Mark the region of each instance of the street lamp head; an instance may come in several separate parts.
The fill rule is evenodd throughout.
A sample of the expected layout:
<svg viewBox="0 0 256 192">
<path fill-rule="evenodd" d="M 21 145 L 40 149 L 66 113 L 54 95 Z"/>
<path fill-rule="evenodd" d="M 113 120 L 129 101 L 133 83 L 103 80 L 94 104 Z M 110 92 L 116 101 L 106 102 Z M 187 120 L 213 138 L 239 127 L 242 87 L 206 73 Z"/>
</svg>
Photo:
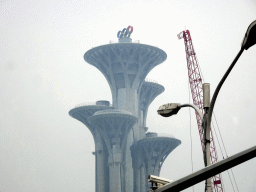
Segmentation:
<svg viewBox="0 0 256 192">
<path fill-rule="evenodd" d="M 249 26 L 245 34 L 245 36 L 242 42 L 241 47 L 247 50 L 248 49 L 255 44 L 256 44 L 256 20 L 252 22 Z"/>
<path fill-rule="evenodd" d="M 169 104 L 165 104 L 159 107 L 158 111 L 157 109 L 158 114 L 164 117 L 167 117 L 177 114 L 180 109 L 179 105 L 181 104 L 179 103 L 167 103 Z"/>
</svg>

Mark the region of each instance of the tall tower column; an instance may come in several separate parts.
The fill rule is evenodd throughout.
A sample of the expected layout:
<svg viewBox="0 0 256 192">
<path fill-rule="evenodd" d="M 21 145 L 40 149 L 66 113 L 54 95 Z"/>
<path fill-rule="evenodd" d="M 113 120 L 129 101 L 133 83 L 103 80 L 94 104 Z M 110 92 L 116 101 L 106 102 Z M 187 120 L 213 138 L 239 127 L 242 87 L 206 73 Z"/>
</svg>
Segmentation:
<svg viewBox="0 0 256 192">
<path fill-rule="evenodd" d="M 112 109 L 113 110 L 104 110 L 96 112 L 92 116 L 88 118 L 88 121 L 98 129 L 102 136 L 106 144 L 109 156 L 108 155 L 109 177 L 109 182 L 110 180 L 109 186 L 110 192 L 115 192 L 128 191 L 131 189 L 126 188 L 126 181 L 122 179 L 121 175 L 125 174 L 126 170 L 126 155 L 127 139 L 128 135 L 132 128 L 135 123 L 137 123 L 138 119 L 128 111 Z"/>
<path fill-rule="evenodd" d="M 100 134 L 99 130 L 95 129 L 94 140 L 95 138 L 95 152 L 92 153 L 95 155 L 95 164 L 96 186 L 96 192 L 109 191 L 105 189 L 107 188 L 107 187 L 106 183 L 107 183 L 105 175 L 109 173 L 108 172 L 106 169 L 107 168 L 105 164 L 107 162 L 107 158 L 108 154 L 106 150 L 105 148 L 104 150 L 104 142 L 100 135 Z"/>
<path fill-rule="evenodd" d="M 140 179 L 141 183 L 140 184 L 141 188 L 140 186 L 141 191 L 139 192 L 146 192 L 146 185 L 147 181 L 146 183 L 145 173 L 146 175 L 145 170 L 145 165 L 142 165 L 140 169 Z"/>
<path fill-rule="evenodd" d="M 75 108 L 69 111 L 69 115 L 78 120 L 82 122 L 91 132 L 93 136 L 95 144 L 95 152 L 92 153 L 95 155 L 95 184 L 96 192 L 109 192 L 108 188 L 109 184 L 108 165 L 107 167 L 108 157 L 108 151 L 105 149 L 106 147 L 105 141 L 103 139 L 99 131 L 93 125 L 89 123 L 87 119 L 91 116 L 96 112 L 101 110 L 112 109 L 108 101 L 97 101 L 94 106 L 90 103 L 86 103 L 77 105 Z"/>
<path fill-rule="evenodd" d="M 116 155 L 115 159 L 114 159 L 111 157 L 109 157 L 109 161 L 108 163 L 109 169 L 110 187 L 110 191 L 117 192 L 121 192 L 121 174 L 121 154 L 119 153 L 114 152 L 112 153 Z M 113 146 L 114 148 L 116 147 L 114 146 Z"/>
<path fill-rule="evenodd" d="M 140 156 L 137 152 L 136 154 L 136 150 L 133 150 L 131 149 L 132 158 L 133 162 L 132 160 L 134 175 L 134 192 L 140 192 L 140 191 L 141 173 L 140 167 L 142 166 L 142 162 L 140 158 Z M 130 147 L 133 148 L 137 145 L 135 144 Z"/>
</svg>

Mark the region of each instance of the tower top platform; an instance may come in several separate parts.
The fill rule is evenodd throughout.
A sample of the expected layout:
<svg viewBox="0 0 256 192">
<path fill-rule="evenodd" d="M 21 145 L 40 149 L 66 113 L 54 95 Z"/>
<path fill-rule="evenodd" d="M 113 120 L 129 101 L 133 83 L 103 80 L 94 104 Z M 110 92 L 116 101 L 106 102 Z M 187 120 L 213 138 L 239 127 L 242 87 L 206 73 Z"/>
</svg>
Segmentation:
<svg viewBox="0 0 256 192">
<path fill-rule="evenodd" d="M 132 119 L 133 121 L 137 121 L 137 117 L 136 117 L 130 112 L 125 110 L 113 109 L 108 109 L 104 110 L 101 110 L 94 113 L 88 120 L 91 121 L 95 119 L 101 118 L 99 119 L 108 118 L 113 118 L 111 117 L 115 118 L 115 122 L 118 118 L 123 118 Z"/>
<path fill-rule="evenodd" d="M 176 147 L 181 144 L 181 141 L 172 136 L 168 136 L 161 135 L 154 137 L 147 137 L 142 139 L 137 142 L 137 145 L 146 145 L 144 146 L 152 145 L 152 143 L 155 147 L 159 147 L 164 143 L 172 143 L 172 145 Z"/>
<path fill-rule="evenodd" d="M 177 139 L 170 135 L 161 135 L 156 133 L 152 133 L 152 132 L 147 134 L 148 137 L 145 138 L 140 140 L 136 143 L 131 146 L 131 151 L 134 159 L 133 160 L 134 165 L 138 167 L 142 166 L 143 164 L 146 165 L 147 174 L 145 175 L 159 175 L 161 168 L 163 163 L 167 157 L 177 146 L 181 144 L 181 141 Z"/>
<path fill-rule="evenodd" d="M 114 144 L 118 143 L 120 148 L 121 148 L 125 147 L 125 143 L 127 139 L 129 133 L 135 123 L 137 123 L 138 119 L 138 118 L 133 115 L 129 112 L 124 110 L 111 109 L 109 110 L 104 110 L 96 112 L 95 114 L 88 118 L 88 121 L 98 129 L 101 133 L 106 143 L 109 153 L 111 150 L 111 145 Z"/>
<path fill-rule="evenodd" d="M 163 92 L 164 92 L 165 88 L 161 85 L 157 83 L 150 80 L 150 81 L 146 79 L 142 86 L 140 93 L 140 104 L 141 109 L 146 110 L 147 110 L 148 107 L 157 96 Z"/>
<path fill-rule="evenodd" d="M 77 105 L 77 106 L 69 111 L 69 115 L 78 120 L 87 126 L 87 127 L 91 132 L 93 135 L 94 136 L 95 127 L 88 122 L 88 117 L 92 116 L 95 112 L 103 110 L 112 109 L 111 105 L 109 105 L 109 102 L 105 101 L 98 101 L 95 103 L 85 103 Z"/>
<path fill-rule="evenodd" d="M 173 150 L 179 145 L 181 144 L 181 142 L 180 140 L 175 138 L 173 135 L 168 134 L 164 134 L 158 133 L 150 132 L 146 134 L 146 138 L 144 138 L 138 141 L 137 144 L 139 146 L 145 146 L 143 147 L 149 148 L 153 151 L 155 150 L 160 151 L 158 150 L 163 150 L 168 154 Z M 167 147 L 164 147 L 165 146 Z"/>
<path fill-rule="evenodd" d="M 164 51 L 156 47 L 148 45 L 136 43 L 126 42 L 118 43 L 104 45 L 93 48 L 86 52 L 84 56 L 85 61 L 99 69 L 106 78 L 111 88 L 112 92 L 117 89 L 126 88 L 138 89 L 145 78 L 150 71 L 156 66 L 166 60 L 167 56 Z"/>
<path fill-rule="evenodd" d="M 173 135 L 165 133 L 161 133 L 151 132 L 147 132 L 146 137 L 147 138 L 152 138 L 159 137 L 157 138 L 161 137 L 174 138 L 175 138 Z"/>
</svg>

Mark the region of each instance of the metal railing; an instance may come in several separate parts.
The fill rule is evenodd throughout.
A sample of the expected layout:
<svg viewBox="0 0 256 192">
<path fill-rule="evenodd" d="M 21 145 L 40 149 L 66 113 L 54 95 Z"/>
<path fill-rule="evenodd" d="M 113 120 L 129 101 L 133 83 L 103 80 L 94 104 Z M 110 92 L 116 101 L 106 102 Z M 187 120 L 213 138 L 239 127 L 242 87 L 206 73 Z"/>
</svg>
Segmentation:
<svg viewBox="0 0 256 192">
<path fill-rule="evenodd" d="M 110 39 L 109 44 L 119 43 L 117 41 L 111 40 Z M 131 43 L 138 43 L 139 45 L 140 41 L 138 40 L 136 40 Z"/>
<path fill-rule="evenodd" d="M 75 106 L 75 108 L 85 106 L 92 105 L 96 105 L 96 102 L 86 102 L 78 104 Z"/>
<path fill-rule="evenodd" d="M 85 103 L 78 104 L 74 107 L 77 108 L 79 107 L 93 105 L 99 106 L 101 105 L 96 105 L 96 102 L 83 102 Z M 104 106 L 113 107 L 113 105 L 111 104 L 107 105 L 102 105 Z"/>
<path fill-rule="evenodd" d="M 173 135 L 165 133 L 158 133 L 158 137 L 164 137 L 175 138 Z"/>
<path fill-rule="evenodd" d="M 145 82 L 157 83 L 158 85 L 158 82 L 154 80 L 147 78 L 146 77 Z"/>
<path fill-rule="evenodd" d="M 173 135 L 165 133 L 153 133 L 153 132 L 149 134 L 146 134 L 146 138 L 161 137 L 175 138 Z"/>
<path fill-rule="evenodd" d="M 123 114 L 134 115 L 130 112 L 125 110 L 112 109 L 108 109 L 110 110 L 103 110 L 95 112 L 94 115 L 104 114 L 119 113 Z"/>
</svg>

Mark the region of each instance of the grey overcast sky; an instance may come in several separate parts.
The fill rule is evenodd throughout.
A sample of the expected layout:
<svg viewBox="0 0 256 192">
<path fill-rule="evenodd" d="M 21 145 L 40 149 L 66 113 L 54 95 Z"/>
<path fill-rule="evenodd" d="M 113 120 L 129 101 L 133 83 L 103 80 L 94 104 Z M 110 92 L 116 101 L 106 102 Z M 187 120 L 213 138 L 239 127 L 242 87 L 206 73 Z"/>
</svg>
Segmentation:
<svg viewBox="0 0 256 192">
<path fill-rule="evenodd" d="M 83 54 L 93 47 L 106 44 L 111 40 L 117 41 L 116 33 L 130 24 L 135 28 L 131 38 L 142 43 L 159 47 L 167 53 L 167 60 L 152 70 L 147 77 L 156 81 L 165 87 L 165 92 L 156 98 L 149 108 L 147 124 L 150 132 L 169 133 L 181 140 L 182 144 L 169 155 L 162 168 L 161 176 L 175 180 L 192 173 L 191 156 L 190 123 L 189 109 L 182 109 L 179 114 L 171 118 L 163 118 L 157 115 L 156 111 L 160 105 L 170 102 L 187 103 L 192 101 L 189 97 L 188 80 L 184 42 L 177 39 L 177 34 L 186 28 L 190 30 L 196 53 L 205 81 L 211 84 L 211 94 L 215 89 L 217 84 L 240 49 L 241 42 L 249 24 L 256 19 L 256 2 L 252 0 L 217 0 L 213 1 L 197 0 L 191 1 L 165 0 L 53 0 L 0 0 L 0 165 L 0 192 L 71 192 L 94 191 L 94 180 L 95 168 L 93 152 L 94 142 L 89 130 L 82 124 L 68 115 L 68 111 L 77 104 L 85 102 L 94 102 L 98 100 L 111 100 L 110 89 L 103 75 L 94 67 L 83 61 Z M 228 156 L 229 156 L 256 145 L 256 100 L 256 46 L 244 52 L 222 88 L 215 106 L 215 114 Z M 256 158 L 234 168 L 233 172 L 240 192 L 256 192 Z M 191 111 L 192 156 L 194 172 L 204 167 L 197 126 L 194 111 Z M 226 192 L 234 191 L 227 173 L 223 172 L 222 177 Z M 200 183 L 194 187 L 194 191 L 203 191 L 204 184 Z M 219 159 L 222 159 L 221 151 L 215 137 Z M 193 188 L 188 188 L 185 192 L 192 192 Z"/>
</svg>

